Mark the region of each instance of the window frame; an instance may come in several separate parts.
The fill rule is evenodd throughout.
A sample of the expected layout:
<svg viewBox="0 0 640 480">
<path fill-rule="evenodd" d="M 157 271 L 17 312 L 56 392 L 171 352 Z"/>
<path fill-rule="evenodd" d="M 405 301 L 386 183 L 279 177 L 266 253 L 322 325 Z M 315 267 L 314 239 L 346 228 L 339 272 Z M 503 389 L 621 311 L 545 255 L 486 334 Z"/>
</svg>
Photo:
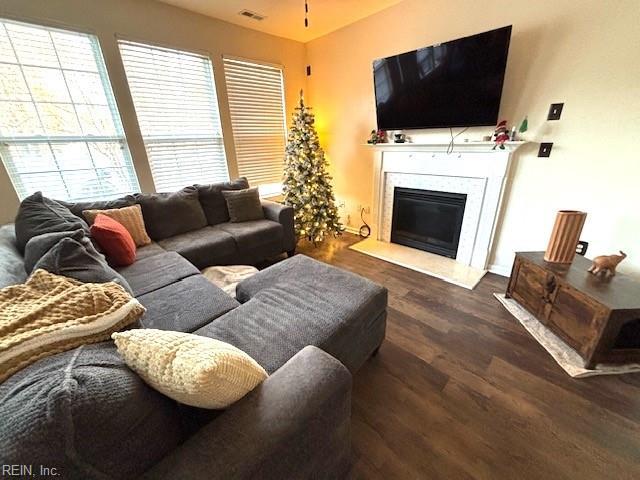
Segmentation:
<svg viewBox="0 0 640 480">
<path fill-rule="evenodd" d="M 0 160 L 20 201 L 32 193 L 27 189 L 21 176 L 25 175 L 58 173 L 68 195 L 58 199 L 68 201 L 82 201 L 113 198 L 135 192 L 140 190 L 140 184 L 117 101 L 100 39 L 97 33 L 93 30 L 55 22 L 49 22 L 38 19 L 24 18 L 2 15 L 0 19 L 0 25 L 7 35 L 16 63 L 0 62 L 9 65 L 16 65 L 28 92 L 29 100 L 25 102 L 34 106 L 39 124 L 42 129 L 42 134 L 0 136 Z M 65 72 L 90 73 L 97 73 L 111 116 L 115 132 L 115 135 L 96 135 L 84 133 L 76 135 L 51 135 L 47 133 L 37 108 L 38 104 L 61 103 L 57 102 L 36 101 L 24 71 L 25 67 L 50 69 L 61 73 L 72 110 L 79 127 L 84 129 L 77 110 L 77 105 L 93 105 L 91 104 L 75 103 Z M 43 30 L 49 33 L 59 66 L 53 67 L 42 65 L 22 63 L 18 57 L 16 48 L 6 29 L 5 23 L 10 23 Z M 111 193 L 97 190 L 95 195 L 79 197 L 70 197 L 64 172 L 110 170 L 127 170 L 131 191 Z M 87 37 L 91 43 L 91 48 L 97 71 L 93 72 L 77 69 L 63 67 L 51 33 L 56 31 L 66 34 L 72 34 Z M 23 173 L 18 172 L 9 149 L 12 145 L 36 145 L 46 144 L 57 169 Z M 53 145 L 85 144 L 89 163 L 88 168 L 61 168 L 53 147 Z M 122 152 L 122 162 L 121 166 L 97 167 L 89 145 L 97 143 L 110 143 L 119 145 Z"/>
<path fill-rule="evenodd" d="M 283 136 L 285 149 L 288 139 L 288 132 L 285 83 L 286 85 L 286 69 L 283 64 L 248 58 L 234 55 L 221 54 L 223 69 L 225 69 L 225 59 L 233 61 L 241 62 L 274 68 L 279 70 L 281 74 L 281 98 L 283 119 Z M 258 187 L 261 197 L 266 198 L 279 197 L 282 193 L 282 181 L 273 183 L 259 184 Z M 229 112 L 229 117 L 231 121 L 231 127 L 235 153 L 236 167 L 239 175 L 241 176 L 240 165 L 238 158 L 237 146 L 233 124 L 233 117 L 229 100 L 229 91 L 227 79 L 225 70 L 224 75 L 227 96 Z M 283 166 L 285 152 L 283 148 Z"/>
<path fill-rule="evenodd" d="M 156 192 L 163 191 L 162 187 L 159 190 L 154 171 L 153 164 L 148 146 L 148 140 L 143 131 L 136 106 L 134 97 L 126 70 L 125 62 L 121 48 L 121 44 L 138 44 L 144 47 L 161 49 L 203 57 L 208 60 L 210 68 L 210 77 L 212 81 L 212 88 L 220 126 L 220 135 L 219 139 L 223 157 L 223 165 L 227 176 L 219 181 L 230 181 L 229 157 L 227 151 L 225 132 L 223 121 L 222 106 L 218 90 L 219 84 L 216 80 L 216 68 L 213 60 L 214 56 L 207 50 L 198 49 L 172 44 L 151 41 L 141 38 L 129 35 L 116 34 L 115 36 L 117 49 L 120 57 L 127 85 L 134 109 L 136 121 L 140 132 L 140 136 L 144 146 L 152 181 Z M 181 137 L 167 136 L 163 139 L 170 140 L 181 140 L 186 143 L 190 141 L 206 140 L 204 136 Z M 218 137 L 208 137 L 209 140 L 218 139 Z M 153 138 L 156 142 L 160 140 Z"/>
</svg>

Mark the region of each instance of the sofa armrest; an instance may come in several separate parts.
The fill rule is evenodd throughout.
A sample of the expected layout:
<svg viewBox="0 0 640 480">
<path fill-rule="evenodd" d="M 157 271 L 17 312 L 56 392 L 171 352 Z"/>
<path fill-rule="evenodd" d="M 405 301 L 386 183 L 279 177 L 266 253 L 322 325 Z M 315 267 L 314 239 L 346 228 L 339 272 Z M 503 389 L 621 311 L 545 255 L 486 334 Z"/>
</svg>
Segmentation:
<svg viewBox="0 0 640 480">
<path fill-rule="evenodd" d="M 299 352 L 253 391 L 200 430 L 144 475 L 149 479 L 185 478 L 194 479 L 296 479 L 301 478 L 331 479 L 346 477 L 350 468 L 351 445 L 350 432 L 351 376 L 347 369 L 336 359 L 316 347 L 308 346 Z"/>
<path fill-rule="evenodd" d="M 266 200 L 261 200 L 262 205 L 265 218 L 280 223 L 283 227 L 284 232 L 283 243 L 283 251 L 289 252 L 295 249 L 296 242 L 294 228 L 294 212 L 292 206 L 284 205 L 279 203 Z"/>
</svg>

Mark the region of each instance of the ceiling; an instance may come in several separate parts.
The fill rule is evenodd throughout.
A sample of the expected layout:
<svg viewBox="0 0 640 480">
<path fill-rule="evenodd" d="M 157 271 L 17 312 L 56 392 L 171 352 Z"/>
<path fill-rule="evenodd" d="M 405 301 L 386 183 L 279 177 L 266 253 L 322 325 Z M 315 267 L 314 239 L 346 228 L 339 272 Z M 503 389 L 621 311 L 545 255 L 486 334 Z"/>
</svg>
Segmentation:
<svg viewBox="0 0 640 480">
<path fill-rule="evenodd" d="M 309 28 L 304 27 L 304 0 L 159 0 L 165 3 L 256 30 L 299 41 L 306 42 L 331 32 L 356 21 L 400 2 L 402 0 L 308 0 L 309 10 Z M 265 16 L 265 20 L 259 21 L 241 16 L 237 13 L 245 9 Z"/>
</svg>

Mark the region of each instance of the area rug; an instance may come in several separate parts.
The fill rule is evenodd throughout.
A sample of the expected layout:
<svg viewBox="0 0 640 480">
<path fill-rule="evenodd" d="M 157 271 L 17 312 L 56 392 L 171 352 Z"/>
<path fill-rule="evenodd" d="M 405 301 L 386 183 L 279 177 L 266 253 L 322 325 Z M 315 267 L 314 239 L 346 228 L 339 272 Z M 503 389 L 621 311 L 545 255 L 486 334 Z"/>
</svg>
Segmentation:
<svg viewBox="0 0 640 480">
<path fill-rule="evenodd" d="M 594 370 L 584 368 L 582 359 L 576 351 L 571 348 L 513 299 L 506 298 L 503 293 L 494 293 L 494 295 L 502 304 L 547 351 L 567 374 L 575 378 L 581 378 L 598 375 L 607 375 L 640 372 L 640 364 L 611 365 L 607 364 L 597 364 Z"/>
</svg>

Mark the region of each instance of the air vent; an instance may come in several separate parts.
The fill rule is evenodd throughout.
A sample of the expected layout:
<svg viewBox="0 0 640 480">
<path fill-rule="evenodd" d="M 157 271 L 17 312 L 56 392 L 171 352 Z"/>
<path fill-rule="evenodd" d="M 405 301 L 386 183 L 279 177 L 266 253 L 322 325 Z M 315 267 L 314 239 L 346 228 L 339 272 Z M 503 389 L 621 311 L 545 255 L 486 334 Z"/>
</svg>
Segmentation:
<svg viewBox="0 0 640 480">
<path fill-rule="evenodd" d="M 259 21 L 265 20 L 266 16 L 260 14 L 246 9 L 239 12 L 239 15 Z"/>
</svg>

